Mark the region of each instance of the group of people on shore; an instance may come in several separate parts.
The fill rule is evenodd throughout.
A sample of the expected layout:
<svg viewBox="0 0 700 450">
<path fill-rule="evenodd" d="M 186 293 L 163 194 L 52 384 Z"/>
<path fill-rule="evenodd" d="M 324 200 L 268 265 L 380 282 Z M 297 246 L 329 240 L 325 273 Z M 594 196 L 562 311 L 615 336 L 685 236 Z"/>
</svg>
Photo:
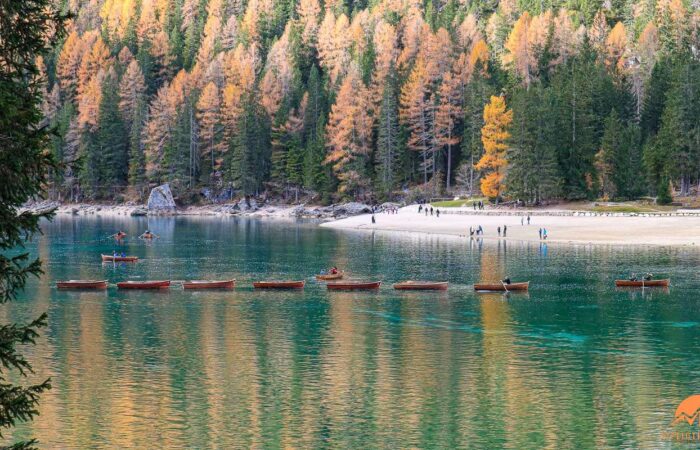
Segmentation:
<svg viewBox="0 0 700 450">
<path fill-rule="evenodd" d="M 539 231 L 539 236 L 540 240 L 546 240 L 548 235 L 547 232 L 546 228 L 540 228 Z"/>
<path fill-rule="evenodd" d="M 484 202 L 482 201 L 474 201 L 473 204 L 473 209 L 476 210 L 483 210 L 484 208 Z"/>
<path fill-rule="evenodd" d="M 426 217 L 427 217 L 429 213 L 431 217 L 435 214 L 439 219 L 440 213 L 439 207 L 434 209 L 433 206 L 429 206 L 427 205 L 423 206 L 423 204 L 419 204 L 418 212 L 419 214 L 424 211 Z"/>
<path fill-rule="evenodd" d="M 469 233 L 470 237 L 483 235 L 484 233 L 483 227 L 479 224 L 475 230 L 472 226 L 469 229 Z M 497 232 L 499 237 L 507 237 L 507 225 L 505 225 L 501 228 L 499 225 L 497 228 Z"/>
</svg>

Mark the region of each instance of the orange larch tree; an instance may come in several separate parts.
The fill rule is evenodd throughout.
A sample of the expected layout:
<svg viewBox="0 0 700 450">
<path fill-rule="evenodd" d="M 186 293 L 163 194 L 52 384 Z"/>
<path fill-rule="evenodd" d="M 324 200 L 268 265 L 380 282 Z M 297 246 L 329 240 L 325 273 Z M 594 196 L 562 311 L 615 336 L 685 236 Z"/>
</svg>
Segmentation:
<svg viewBox="0 0 700 450">
<path fill-rule="evenodd" d="M 481 181 L 481 191 L 486 197 L 498 199 L 504 189 L 503 181 L 507 164 L 506 156 L 507 144 L 510 134 L 508 130 L 513 118 L 512 110 L 507 110 L 504 97 L 491 96 L 490 102 L 484 108 L 484 125 L 482 129 L 482 141 L 485 153 L 476 165 L 475 169 L 486 172 Z"/>
<path fill-rule="evenodd" d="M 374 120 L 370 110 L 367 89 L 362 82 L 359 71 L 356 65 L 352 65 L 340 87 L 336 101 L 331 110 L 326 130 L 328 154 L 324 162 L 332 165 L 332 169 L 340 181 L 339 192 L 348 195 L 363 195 L 370 185 L 367 169 L 372 148 L 372 132 Z"/>
</svg>

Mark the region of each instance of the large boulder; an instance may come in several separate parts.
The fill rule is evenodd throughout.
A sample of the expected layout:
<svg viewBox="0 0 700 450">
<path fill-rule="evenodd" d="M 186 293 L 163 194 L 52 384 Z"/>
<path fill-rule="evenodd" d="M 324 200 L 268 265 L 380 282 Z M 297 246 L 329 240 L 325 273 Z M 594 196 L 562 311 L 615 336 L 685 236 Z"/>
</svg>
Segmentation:
<svg viewBox="0 0 700 450">
<path fill-rule="evenodd" d="M 371 207 L 365 204 L 354 202 L 347 203 L 335 206 L 333 214 L 335 217 L 344 216 L 352 216 L 371 213 L 372 211 Z"/>
<path fill-rule="evenodd" d="M 168 183 L 158 186 L 152 189 L 148 200 L 147 207 L 149 212 L 174 212 L 176 206 Z"/>
</svg>

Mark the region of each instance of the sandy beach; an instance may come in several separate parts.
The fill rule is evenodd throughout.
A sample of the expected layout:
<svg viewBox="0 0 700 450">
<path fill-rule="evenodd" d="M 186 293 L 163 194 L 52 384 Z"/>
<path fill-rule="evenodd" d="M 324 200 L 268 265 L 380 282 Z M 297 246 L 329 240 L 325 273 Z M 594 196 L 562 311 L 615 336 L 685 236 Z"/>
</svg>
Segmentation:
<svg viewBox="0 0 700 450">
<path fill-rule="evenodd" d="M 397 214 L 389 214 L 381 213 L 376 215 L 376 224 L 371 224 L 371 215 L 365 214 L 325 223 L 320 226 L 341 229 L 375 230 L 426 233 L 469 237 L 469 227 L 477 228 L 480 224 L 484 231 L 482 238 L 486 240 L 504 239 L 522 241 L 540 241 L 538 230 L 545 227 L 548 235 L 546 242 L 551 243 L 675 246 L 700 246 L 700 215 L 686 216 L 624 216 L 620 215 L 600 216 L 563 216 L 534 214 L 528 226 L 526 219 L 521 226 L 521 217 L 509 214 L 495 215 L 493 211 L 488 211 L 488 215 L 475 213 L 471 214 L 467 211 L 463 214 L 442 214 L 438 217 L 418 213 L 418 204 L 400 208 Z M 507 225 L 507 238 L 499 237 L 496 229 Z"/>
</svg>

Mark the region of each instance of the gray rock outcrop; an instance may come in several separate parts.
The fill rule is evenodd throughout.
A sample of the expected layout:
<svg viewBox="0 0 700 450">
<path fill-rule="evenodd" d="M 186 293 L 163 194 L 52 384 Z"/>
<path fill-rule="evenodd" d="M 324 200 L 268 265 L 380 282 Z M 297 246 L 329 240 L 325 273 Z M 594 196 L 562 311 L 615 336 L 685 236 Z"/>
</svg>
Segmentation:
<svg viewBox="0 0 700 450">
<path fill-rule="evenodd" d="M 176 206 L 168 183 L 158 186 L 152 189 L 148 199 L 147 208 L 149 212 L 174 212 Z"/>
</svg>

